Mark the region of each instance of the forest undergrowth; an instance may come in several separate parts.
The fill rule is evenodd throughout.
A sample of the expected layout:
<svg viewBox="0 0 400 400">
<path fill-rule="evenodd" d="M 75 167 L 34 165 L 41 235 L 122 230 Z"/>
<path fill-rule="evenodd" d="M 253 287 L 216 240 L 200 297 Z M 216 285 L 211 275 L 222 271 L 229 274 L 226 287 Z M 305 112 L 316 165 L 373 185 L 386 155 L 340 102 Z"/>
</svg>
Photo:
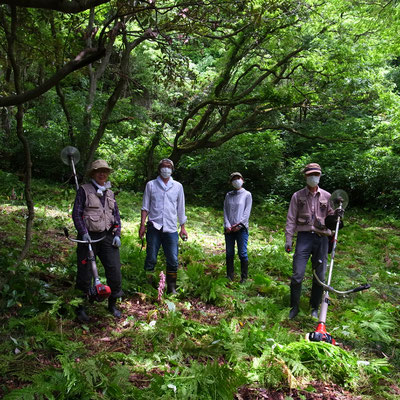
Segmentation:
<svg viewBox="0 0 400 400">
<path fill-rule="evenodd" d="M 338 342 L 338 346 L 305 341 L 305 334 L 316 329 L 316 321 L 311 318 L 308 302 L 311 285 L 311 269 L 309 265 L 304 283 L 300 313 L 296 319 L 288 321 L 289 285 L 292 255 L 284 253 L 284 231 L 286 204 L 270 199 L 254 206 L 250 222 L 249 255 L 249 280 L 239 285 L 239 264 L 237 260 L 235 282 L 228 282 L 225 276 L 222 210 L 187 204 L 189 241 L 180 243 L 180 264 L 177 296 L 163 295 L 159 302 L 157 289 L 147 285 L 143 267 L 145 252 L 137 233 L 140 220 L 141 193 L 121 192 L 118 196 L 123 228 L 121 253 L 124 297 L 119 304 L 124 316 L 117 321 L 108 313 L 104 303 L 94 303 L 89 310 L 91 322 L 83 325 L 75 320 L 74 309 L 82 301 L 74 288 L 76 249 L 63 235 L 64 225 L 74 232 L 70 216 L 74 193 L 70 188 L 35 181 L 33 189 L 35 204 L 34 237 L 29 257 L 17 266 L 15 261 L 23 245 L 25 208 L 16 184 L 16 196 L 10 196 L 12 182 L 8 179 L 0 192 L 0 257 L 1 263 L 0 296 L 0 397 L 7 399 L 315 399 L 400 399 L 400 329 L 400 220 L 380 212 L 349 208 L 345 215 L 345 227 L 340 231 L 332 282 L 336 289 L 345 290 L 366 282 L 372 286 L 369 290 L 346 296 L 332 295 L 327 318 L 327 329 Z M 156 268 L 157 275 L 165 268 L 162 254 Z"/>
</svg>

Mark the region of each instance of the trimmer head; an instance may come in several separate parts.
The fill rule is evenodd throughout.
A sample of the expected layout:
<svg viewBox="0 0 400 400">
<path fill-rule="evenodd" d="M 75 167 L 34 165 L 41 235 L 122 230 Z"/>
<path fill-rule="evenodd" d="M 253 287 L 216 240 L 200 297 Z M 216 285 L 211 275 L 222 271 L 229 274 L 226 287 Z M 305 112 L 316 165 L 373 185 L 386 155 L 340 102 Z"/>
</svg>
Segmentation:
<svg viewBox="0 0 400 400">
<path fill-rule="evenodd" d="M 101 302 L 105 300 L 110 296 L 111 292 L 111 290 L 109 286 L 99 283 L 89 288 L 89 299 L 90 301 L 94 301 Z"/>
<path fill-rule="evenodd" d="M 306 335 L 306 339 L 310 341 L 320 342 L 322 341 L 335 345 L 336 341 L 333 339 L 331 335 L 327 333 L 326 329 L 325 324 L 320 322 L 317 327 L 317 328 L 314 332 L 310 332 L 310 333 Z"/>
</svg>

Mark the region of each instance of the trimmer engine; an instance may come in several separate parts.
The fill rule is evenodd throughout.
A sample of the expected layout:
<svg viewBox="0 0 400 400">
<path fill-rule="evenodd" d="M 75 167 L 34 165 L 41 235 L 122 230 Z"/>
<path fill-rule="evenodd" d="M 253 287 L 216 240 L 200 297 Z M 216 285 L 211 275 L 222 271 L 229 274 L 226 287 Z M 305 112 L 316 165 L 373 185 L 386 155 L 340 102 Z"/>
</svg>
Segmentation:
<svg viewBox="0 0 400 400">
<path fill-rule="evenodd" d="M 89 288 L 89 299 L 90 301 L 94 301 L 101 302 L 105 300 L 110 296 L 111 292 L 111 290 L 109 286 L 103 284 L 98 280 L 96 280 L 95 285 Z"/>
</svg>

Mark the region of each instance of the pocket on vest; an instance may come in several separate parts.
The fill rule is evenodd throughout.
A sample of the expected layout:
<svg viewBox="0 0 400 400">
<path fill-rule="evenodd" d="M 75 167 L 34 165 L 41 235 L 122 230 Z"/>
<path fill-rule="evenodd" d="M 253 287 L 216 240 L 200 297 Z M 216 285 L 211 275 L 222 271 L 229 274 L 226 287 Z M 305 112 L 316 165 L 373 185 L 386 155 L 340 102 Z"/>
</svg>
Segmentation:
<svg viewBox="0 0 400 400">
<path fill-rule="evenodd" d="M 97 232 L 101 232 L 105 230 L 104 227 L 104 223 L 100 217 L 99 215 L 89 215 L 85 216 L 85 223 L 88 230 L 88 231 Z"/>
</svg>

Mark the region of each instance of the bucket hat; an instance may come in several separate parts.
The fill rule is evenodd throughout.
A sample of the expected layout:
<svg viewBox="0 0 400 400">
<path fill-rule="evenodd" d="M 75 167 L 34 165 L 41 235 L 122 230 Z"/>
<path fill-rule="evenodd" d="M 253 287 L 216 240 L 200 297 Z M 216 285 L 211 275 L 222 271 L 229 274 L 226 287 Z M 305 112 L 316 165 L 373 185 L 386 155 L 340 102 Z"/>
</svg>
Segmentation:
<svg viewBox="0 0 400 400">
<path fill-rule="evenodd" d="M 110 172 L 109 173 L 113 172 L 113 170 L 108 164 L 105 160 L 102 160 L 100 159 L 93 162 L 92 161 L 91 167 L 88 172 L 88 175 L 90 176 L 97 170 L 102 169 L 106 169 Z"/>
</svg>

